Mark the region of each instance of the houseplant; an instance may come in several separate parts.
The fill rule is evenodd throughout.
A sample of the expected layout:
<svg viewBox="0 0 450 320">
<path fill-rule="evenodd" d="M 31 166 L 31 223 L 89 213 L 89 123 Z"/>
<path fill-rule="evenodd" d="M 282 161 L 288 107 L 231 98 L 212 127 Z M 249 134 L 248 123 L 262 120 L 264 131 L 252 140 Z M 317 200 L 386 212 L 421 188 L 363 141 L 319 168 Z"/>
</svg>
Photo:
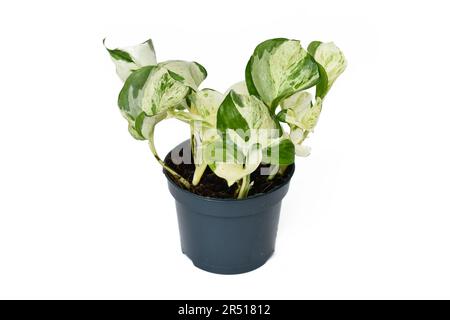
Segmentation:
<svg viewBox="0 0 450 320">
<path fill-rule="evenodd" d="M 128 130 L 135 139 L 148 141 L 152 153 L 163 169 L 168 181 L 169 189 L 176 201 L 182 249 L 195 265 L 205 270 L 217 273 L 232 274 L 250 271 L 264 264 L 273 253 L 282 197 L 286 194 L 294 169 L 294 155 L 307 156 L 311 150 L 303 144 L 315 127 L 322 109 L 323 100 L 336 79 L 345 70 L 346 62 L 341 51 L 332 43 L 312 42 L 305 50 L 298 41 L 279 38 L 265 41 L 258 45 L 249 59 L 245 72 L 245 80 L 234 85 L 224 94 L 211 89 L 198 89 L 207 74 L 205 68 L 197 62 L 174 60 L 157 63 L 151 39 L 134 47 L 111 49 L 106 47 L 116 67 L 117 73 L 124 82 L 117 101 L 122 114 L 128 123 Z M 155 125 L 168 118 L 175 118 L 189 125 L 192 137 L 171 151 L 164 160 L 158 154 L 154 144 Z"/>
</svg>

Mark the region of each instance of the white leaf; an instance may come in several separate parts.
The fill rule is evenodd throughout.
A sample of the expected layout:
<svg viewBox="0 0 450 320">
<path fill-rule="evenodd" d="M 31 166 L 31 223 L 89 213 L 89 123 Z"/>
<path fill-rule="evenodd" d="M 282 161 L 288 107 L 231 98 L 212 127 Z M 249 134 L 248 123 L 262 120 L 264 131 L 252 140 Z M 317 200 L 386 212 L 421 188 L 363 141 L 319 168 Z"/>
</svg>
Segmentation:
<svg viewBox="0 0 450 320">
<path fill-rule="evenodd" d="M 296 155 L 301 157 L 305 157 L 309 156 L 311 152 L 311 148 L 307 146 L 301 145 L 295 145 L 295 149 Z"/>
</svg>

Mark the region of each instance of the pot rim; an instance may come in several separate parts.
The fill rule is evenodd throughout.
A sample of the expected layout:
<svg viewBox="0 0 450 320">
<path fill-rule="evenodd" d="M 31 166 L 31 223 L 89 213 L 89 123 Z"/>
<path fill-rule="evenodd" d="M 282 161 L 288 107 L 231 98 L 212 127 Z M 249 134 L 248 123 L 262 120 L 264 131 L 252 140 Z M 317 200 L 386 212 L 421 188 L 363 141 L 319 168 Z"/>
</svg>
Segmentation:
<svg viewBox="0 0 450 320">
<path fill-rule="evenodd" d="M 164 169 L 163 168 L 163 172 L 169 182 L 174 186 L 180 191 L 186 194 L 203 201 L 216 202 L 224 203 L 225 202 L 241 202 L 250 201 L 267 196 L 275 192 L 283 187 L 289 183 L 295 171 L 295 163 L 288 166 L 289 170 L 288 175 L 288 179 L 282 183 L 276 186 L 268 192 L 264 193 L 258 193 L 243 199 L 229 198 L 218 198 L 203 196 L 196 194 L 181 187 L 176 183 L 174 181 L 171 174 Z M 188 139 L 179 144 L 170 150 L 164 159 L 164 160 L 176 149 L 180 147 L 185 144 L 190 143 L 190 140 Z"/>
<path fill-rule="evenodd" d="M 174 186 L 180 191 L 193 197 L 199 199 L 206 201 L 215 202 L 242 202 L 249 201 L 266 196 L 270 195 L 271 193 L 275 192 L 283 187 L 289 183 L 295 171 L 295 162 L 289 166 L 291 167 L 290 171 L 289 178 L 281 184 L 276 186 L 268 192 L 264 193 L 260 193 L 252 195 L 243 199 L 231 198 L 217 198 L 204 196 L 196 194 L 181 187 L 173 181 L 172 176 L 163 168 L 163 172 L 169 182 Z"/>
</svg>

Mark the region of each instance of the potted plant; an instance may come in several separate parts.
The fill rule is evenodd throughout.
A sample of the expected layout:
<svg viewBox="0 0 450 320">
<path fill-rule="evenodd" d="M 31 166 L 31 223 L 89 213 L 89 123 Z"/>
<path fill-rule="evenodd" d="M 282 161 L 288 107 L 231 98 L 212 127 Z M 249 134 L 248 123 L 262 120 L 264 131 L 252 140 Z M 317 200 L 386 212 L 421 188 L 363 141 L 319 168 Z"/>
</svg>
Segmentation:
<svg viewBox="0 0 450 320">
<path fill-rule="evenodd" d="M 198 89 L 208 73 L 200 63 L 176 60 L 157 63 L 154 49 L 151 39 L 134 47 L 107 49 L 124 84 L 118 98 L 120 111 L 128 123 L 128 130 L 135 139 L 148 141 L 152 153 L 161 166 L 167 178 L 169 189 L 175 200 L 179 225 L 182 251 L 200 268 L 214 273 L 231 274 L 247 272 L 262 266 L 273 254 L 282 199 L 288 191 L 289 182 L 294 172 L 294 155 L 306 156 L 311 152 L 304 142 L 317 124 L 324 98 L 336 79 L 345 70 L 346 62 L 341 50 L 332 43 L 312 42 L 306 49 L 302 48 L 300 41 L 278 38 L 265 41 L 256 47 L 248 62 L 245 72 L 245 80 L 236 84 L 223 94 L 211 89 Z M 164 160 L 158 155 L 154 142 L 154 131 L 157 124 L 168 118 L 175 118 L 190 126 L 191 138 L 182 143 L 166 156 Z"/>
</svg>

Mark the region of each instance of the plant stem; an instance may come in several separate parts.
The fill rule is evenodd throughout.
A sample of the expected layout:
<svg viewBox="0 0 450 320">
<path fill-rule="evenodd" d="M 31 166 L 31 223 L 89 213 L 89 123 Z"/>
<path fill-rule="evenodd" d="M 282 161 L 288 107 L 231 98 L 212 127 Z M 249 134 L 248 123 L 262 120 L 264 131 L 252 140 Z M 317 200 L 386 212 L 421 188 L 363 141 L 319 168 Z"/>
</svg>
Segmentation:
<svg viewBox="0 0 450 320">
<path fill-rule="evenodd" d="M 249 189 L 250 189 L 250 175 L 247 175 L 242 178 L 241 185 L 239 190 L 238 199 L 242 199 L 247 197 Z"/>
<path fill-rule="evenodd" d="M 187 189 L 191 189 L 191 187 L 190 183 L 175 171 L 171 168 L 165 164 L 165 163 L 159 156 L 156 150 L 154 143 L 154 125 L 150 132 L 149 137 L 149 146 L 151 151 L 156 159 L 164 169 L 172 175 Z"/>
<path fill-rule="evenodd" d="M 275 172 L 270 174 L 267 179 L 270 180 L 271 180 L 278 174 L 280 167 L 279 165 L 275 165 L 276 167 L 274 169 Z"/>
<path fill-rule="evenodd" d="M 280 165 L 278 172 L 279 175 L 283 175 L 286 170 L 288 166 L 286 165 Z"/>
<path fill-rule="evenodd" d="M 193 160 L 194 160 L 195 168 L 194 174 L 192 179 L 192 183 L 195 187 L 199 183 L 203 175 L 203 174 L 207 167 L 207 163 L 202 163 L 198 165 L 195 161 L 196 161 L 196 149 L 194 131 L 192 126 L 190 126 L 191 134 L 190 140 L 191 146 L 191 152 Z"/>
<path fill-rule="evenodd" d="M 196 167 L 194 173 L 193 180 L 192 178 L 192 183 L 195 187 L 199 183 L 203 175 L 203 174 L 207 167 L 207 164 L 205 163 L 203 163 L 199 166 L 196 165 Z"/>
</svg>

